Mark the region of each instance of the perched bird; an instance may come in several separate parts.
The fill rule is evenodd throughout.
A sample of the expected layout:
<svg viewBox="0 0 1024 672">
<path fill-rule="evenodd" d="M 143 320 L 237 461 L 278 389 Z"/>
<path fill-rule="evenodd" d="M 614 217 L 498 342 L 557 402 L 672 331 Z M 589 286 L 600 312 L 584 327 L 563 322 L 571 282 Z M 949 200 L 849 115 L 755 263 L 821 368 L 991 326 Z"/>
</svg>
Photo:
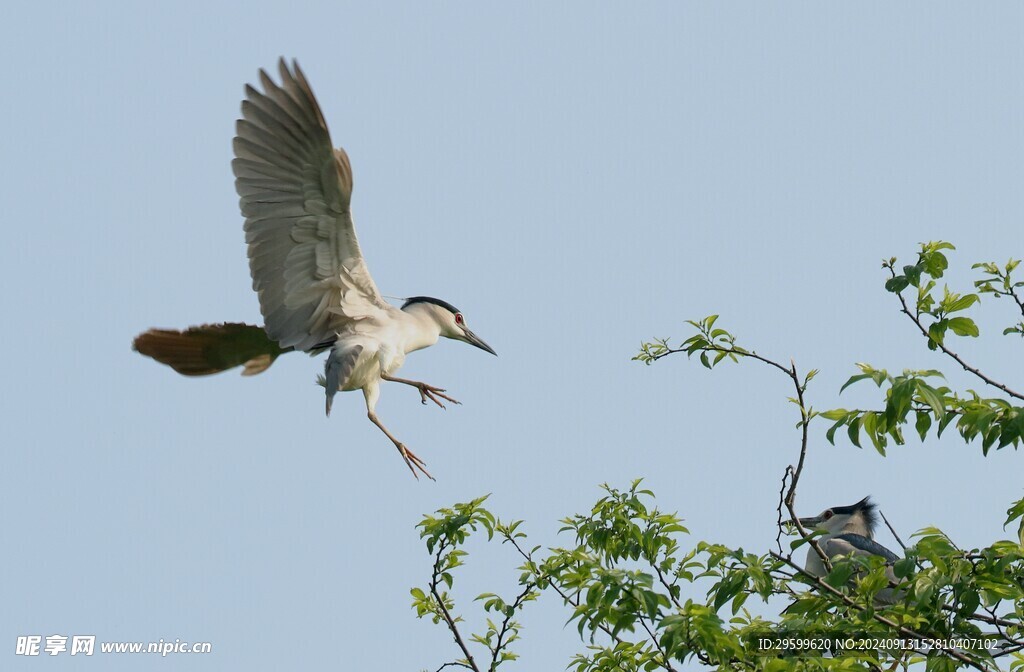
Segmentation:
<svg viewBox="0 0 1024 672">
<path fill-rule="evenodd" d="M 821 531 L 825 534 L 816 537 L 817 545 L 829 559 L 853 555 L 882 557 L 887 564 L 886 573 L 891 582 L 897 582 L 892 566 L 900 557 L 874 540 L 874 534 L 877 521 L 876 505 L 867 497 L 850 506 L 837 506 L 827 509 L 817 516 L 798 519 L 805 529 Z M 806 572 L 815 576 L 822 577 L 828 574 L 819 555 L 809 545 L 805 567 Z M 879 602 L 892 603 L 899 597 L 893 588 L 884 588 L 875 596 Z"/>
<path fill-rule="evenodd" d="M 468 328 L 463 312 L 443 300 L 422 296 L 408 298 L 399 309 L 384 300 L 369 272 L 358 243 L 350 209 L 353 180 L 349 160 L 343 148 L 333 149 L 324 118 L 307 80 L 295 61 L 290 68 L 282 58 L 279 64 L 280 86 L 261 69 L 262 92 L 248 85 L 233 144 L 235 157 L 232 163 L 244 223 L 253 287 L 258 296 L 265 327 L 242 324 L 203 325 L 182 331 L 152 329 L 134 340 L 134 349 L 187 375 L 207 375 L 242 365 L 245 376 L 266 370 L 279 355 L 293 350 L 316 354 L 329 351 L 323 376 L 317 381 L 325 387 L 327 415 L 337 391 L 363 390 L 368 418 L 392 441 L 415 477 L 418 470 L 433 480 L 424 463 L 386 428 L 375 412 L 382 380 L 416 387 L 424 404 L 429 400 L 444 408 L 443 400 L 458 404 L 442 388 L 394 376 L 408 353 L 435 344 L 440 337 L 459 340 L 496 355 L 495 351 Z"/>
</svg>

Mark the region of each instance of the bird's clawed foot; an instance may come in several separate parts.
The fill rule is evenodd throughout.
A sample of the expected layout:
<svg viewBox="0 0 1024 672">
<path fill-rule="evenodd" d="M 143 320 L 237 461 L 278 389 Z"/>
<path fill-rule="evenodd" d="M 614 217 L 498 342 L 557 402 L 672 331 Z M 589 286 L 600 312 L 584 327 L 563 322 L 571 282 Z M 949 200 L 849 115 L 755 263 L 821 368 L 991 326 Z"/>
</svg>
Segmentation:
<svg viewBox="0 0 1024 672">
<path fill-rule="evenodd" d="M 421 403 L 426 405 L 428 400 L 432 401 L 444 410 L 447 407 L 438 399 L 440 398 L 457 405 L 461 405 L 461 402 L 443 393 L 447 390 L 440 388 L 434 387 L 425 383 L 421 383 L 416 386 L 421 396 Z"/>
<path fill-rule="evenodd" d="M 461 405 L 461 403 L 455 399 L 444 394 L 445 389 L 436 387 L 423 382 L 399 378 L 383 373 L 381 375 L 382 379 L 412 386 L 418 390 L 421 396 L 421 403 L 426 405 L 428 400 L 433 402 L 443 409 L 446 409 L 445 405 L 441 402 L 441 398 L 453 404 Z"/>
<path fill-rule="evenodd" d="M 395 444 L 403 459 L 412 472 L 414 477 L 418 479 L 417 469 L 431 480 L 437 481 L 425 468 L 425 463 L 413 453 L 406 448 L 404 444 L 397 442 Z"/>
</svg>

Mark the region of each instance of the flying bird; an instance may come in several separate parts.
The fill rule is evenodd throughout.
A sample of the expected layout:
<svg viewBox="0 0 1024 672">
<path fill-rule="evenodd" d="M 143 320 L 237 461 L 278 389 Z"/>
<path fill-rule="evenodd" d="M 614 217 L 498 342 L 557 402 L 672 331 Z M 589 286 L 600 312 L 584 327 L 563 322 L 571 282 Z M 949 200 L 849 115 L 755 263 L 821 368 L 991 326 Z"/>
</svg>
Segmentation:
<svg viewBox="0 0 1024 672">
<path fill-rule="evenodd" d="M 440 337 L 462 341 L 495 355 L 495 350 L 470 330 L 463 313 L 445 300 L 422 296 L 407 298 L 399 309 L 382 298 L 359 247 L 350 208 L 353 182 L 349 158 L 342 148 L 333 149 L 324 117 L 299 64 L 280 60 L 280 85 L 260 69 L 261 90 L 248 85 L 237 124 L 232 165 L 242 213 L 253 285 L 266 325 L 222 324 L 196 326 L 183 331 L 152 329 L 135 338 L 133 348 L 187 376 L 201 376 L 243 365 L 243 376 L 263 372 L 283 353 L 298 351 L 314 354 L 329 352 L 319 384 L 325 386 L 327 415 L 337 391 L 362 390 L 369 419 L 390 439 L 415 477 L 418 471 L 432 479 L 423 462 L 387 429 L 375 412 L 382 380 L 416 387 L 424 404 L 430 401 L 444 409 L 443 400 L 458 404 L 443 388 L 394 376 L 409 353 L 435 344 Z"/>
<path fill-rule="evenodd" d="M 876 506 L 868 496 L 856 503 L 846 506 L 834 506 L 813 517 L 798 519 L 803 528 L 825 532 L 816 538 L 818 546 L 830 560 L 846 556 L 877 556 L 883 558 L 886 564 L 886 574 L 891 582 L 898 582 L 893 570 L 893 564 L 900 558 L 895 553 L 873 540 L 877 521 Z M 806 572 L 822 578 L 828 574 L 819 555 L 809 545 L 805 567 Z M 878 602 L 892 604 L 900 596 L 893 588 L 883 588 L 876 596 Z"/>
</svg>

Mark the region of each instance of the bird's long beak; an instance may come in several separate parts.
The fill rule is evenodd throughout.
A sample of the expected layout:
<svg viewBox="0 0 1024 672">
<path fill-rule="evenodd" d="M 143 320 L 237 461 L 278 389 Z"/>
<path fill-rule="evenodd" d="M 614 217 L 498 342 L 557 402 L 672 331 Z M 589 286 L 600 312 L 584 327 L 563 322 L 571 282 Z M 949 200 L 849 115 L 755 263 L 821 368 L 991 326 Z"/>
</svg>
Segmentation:
<svg viewBox="0 0 1024 672">
<path fill-rule="evenodd" d="M 813 529 L 819 525 L 822 521 L 822 516 L 814 516 L 816 517 L 802 518 L 798 519 L 800 525 L 806 529 Z"/>
<path fill-rule="evenodd" d="M 467 328 L 463 327 L 463 340 L 468 343 L 477 347 L 493 355 L 497 356 L 497 353 L 484 341 L 477 336 L 472 331 Z"/>
</svg>

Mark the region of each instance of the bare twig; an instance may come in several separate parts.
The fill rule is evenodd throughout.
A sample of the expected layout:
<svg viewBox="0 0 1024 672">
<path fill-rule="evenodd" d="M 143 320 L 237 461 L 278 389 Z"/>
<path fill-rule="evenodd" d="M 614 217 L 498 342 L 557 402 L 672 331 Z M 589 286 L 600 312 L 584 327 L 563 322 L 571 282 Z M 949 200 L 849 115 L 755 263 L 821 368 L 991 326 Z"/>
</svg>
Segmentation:
<svg viewBox="0 0 1024 672">
<path fill-rule="evenodd" d="M 464 663 L 455 661 L 457 662 L 451 662 L 445 663 L 438 668 L 437 668 L 436 672 L 440 672 L 446 668 L 451 667 L 460 667 L 466 669 L 473 669 Z"/>
<path fill-rule="evenodd" d="M 1012 654 L 1022 650 L 1024 650 L 1024 643 L 1020 643 L 1005 648 L 1000 650 L 993 654 L 991 654 L 993 658 L 996 658 Z"/>
<path fill-rule="evenodd" d="M 803 470 L 808 446 L 808 429 L 809 421 L 808 414 L 804 400 L 804 389 L 800 382 L 795 365 L 795 361 L 791 360 L 791 367 L 786 372 L 792 380 L 797 393 L 797 400 L 801 415 L 801 447 L 797 466 L 792 468 L 789 488 L 786 494 L 785 503 L 793 522 L 804 538 L 809 538 L 800 522 L 793 507 L 796 493 L 796 488 Z M 815 541 L 811 540 L 812 544 L 825 563 L 826 568 L 829 568 L 828 559 L 818 546 Z"/>
<path fill-rule="evenodd" d="M 995 292 L 995 294 L 1000 295 L 1007 296 L 1011 296 L 1017 305 L 1023 317 L 1024 315 L 1024 302 L 1018 294 L 1012 289 L 1008 292 Z"/>
<path fill-rule="evenodd" d="M 777 528 L 776 543 L 780 554 L 783 553 L 781 542 L 781 537 L 784 531 L 783 509 L 786 486 L 792 471 L 792 466 L 787 466 L 781 481 L 781 487 L 779 493 L 779 497 L 777 509 L 778 516 L 777 521 Z"/>
<path fill-rule="evenodd" d="M 902 540 L 888 520 L 883 512 L 880 509 L 879 512 L 883 520 L 890 531 L 903 550 L 905 555 L 907 547 Z"/>
<path fill-rule="evenodd" d="M 997 297 L 1004 296 L 1008 296 L 1012 298 L 1018 307 L 1022 315 L 1024 315 L 1024 301 L 1012 286 L 1008 291 L 1003 291 L 996 289 L 990 285 L 992 294 Z M 1000 278 L 1007 282 L 1009 278 L 1008 274 L 1005 278 L 1000 274 Z M 979 286 L 979 282 L 984 284 L 986 281 L 977 281 L 974 285 Z"/>
</svg>

